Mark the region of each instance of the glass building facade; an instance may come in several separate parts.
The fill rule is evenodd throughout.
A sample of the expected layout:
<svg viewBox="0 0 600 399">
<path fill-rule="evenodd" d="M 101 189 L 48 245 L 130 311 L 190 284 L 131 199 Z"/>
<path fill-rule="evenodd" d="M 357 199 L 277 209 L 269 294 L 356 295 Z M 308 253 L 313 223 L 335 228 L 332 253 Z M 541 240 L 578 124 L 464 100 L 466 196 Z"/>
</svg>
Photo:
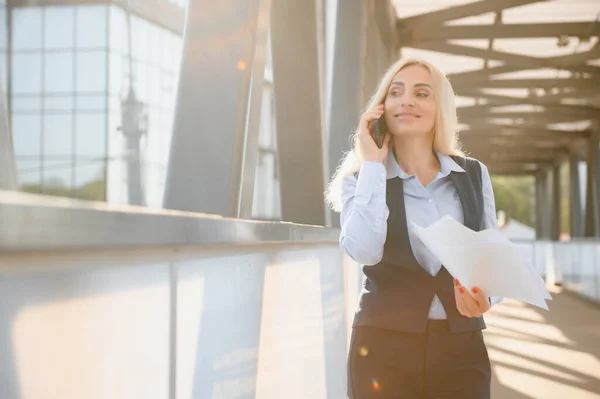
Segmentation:
<svg viewBox="0 0 600 399">
<path fill-rule="evenodd" d="M 122 204 L 137 204 L 152 207 L 162 207 L 172 130 L 182 48 L 182 40 L 187 0 L 148 0 L 133 2 L 134 9 L 127 9 L 128 1 L 114 0 L 90 3 L 71 0 L 64 5 L 57 1 L 39 0 L 33 4 L 18 0 L 0 0 L 0 77 L 3 91 L 7 94 L 13 145 L 20 189 L 29 192 Z M 265 76 L 253 210 L 254 218 L 276 220 L 281 217 L 278 173 L 272 72 L 268 56 Z M 124 101 L 129 94 L 131 84 L 141 113 L 133 118 L 139 123 L 134 140 L 126 136 L 127 107 Z"/>
<path fill-rule="evenodd" d="M 139 168 L 144 205 L 157 206 L 161 205 L 172 124 L 181 50 L 181 31 L 175 32 L 151 22 L 136 14 L 128 21 L 129 11 L 117 5 L 108 3 L 61 6 L 11 7 L 4 15 L 10 14 L 10 51 L 3 50 L 3 59 L 9 59 L 9 103 L 14 150 L 21 188 L 26 191 L 119 203 L 129 203 L 127 171 L 129 157 L 140 158 Z M 139 154 L 133 154 L 125 141 L 123 130 L 122 100 L 127 96 L 131 81 L 147 120 L 139 145 Z M 170 5 L 180 11 L 182 27 L 185 10 L 177 5 Z"/>
</svg>

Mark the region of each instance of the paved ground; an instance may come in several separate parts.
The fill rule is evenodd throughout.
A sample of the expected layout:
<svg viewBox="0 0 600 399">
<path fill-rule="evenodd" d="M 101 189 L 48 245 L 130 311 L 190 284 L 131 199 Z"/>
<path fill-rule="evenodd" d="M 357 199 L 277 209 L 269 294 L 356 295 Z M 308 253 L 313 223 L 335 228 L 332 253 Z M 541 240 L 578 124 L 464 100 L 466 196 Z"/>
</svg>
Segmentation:
<svg viewBox="0 0 600 399">
<path fill-rule="evenodd" d="M 554 300 L 549 302 L 550 312 L 535 307 L 508 300 L 494 307 L 486 317 L 488 328 L 485 332 L 486 341 L 493 367 L 492 399 L 600 399 L 600 307 L 586 302 L 570 294 L 557 291 L 552 293 Z"/>
</svg>

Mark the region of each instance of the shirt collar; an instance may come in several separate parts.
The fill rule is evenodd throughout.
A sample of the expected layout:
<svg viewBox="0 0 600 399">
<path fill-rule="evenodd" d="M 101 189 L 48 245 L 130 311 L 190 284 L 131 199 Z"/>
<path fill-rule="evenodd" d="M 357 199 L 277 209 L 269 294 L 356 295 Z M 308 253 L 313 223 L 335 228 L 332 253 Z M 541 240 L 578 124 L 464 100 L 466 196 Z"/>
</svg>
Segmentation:
<svg viewBox="0 0 600 399">
<path fill-rule="evenodd" d="M 389 151 L 386 164 L 387 179 L 391 179 L 397 177 L 403 179 L 407 179 L 413 176 L 405 172 L 400 166 L 396 160 L 394 155 L 392 151 Z M 448 175 L 452 172 L 464 172 L 466 171 L 453 160 L 450 156 L 446 155 L 436 152 L 441 168 L 440 173 L 440 177 L 444 177 Z"/>
</svg>

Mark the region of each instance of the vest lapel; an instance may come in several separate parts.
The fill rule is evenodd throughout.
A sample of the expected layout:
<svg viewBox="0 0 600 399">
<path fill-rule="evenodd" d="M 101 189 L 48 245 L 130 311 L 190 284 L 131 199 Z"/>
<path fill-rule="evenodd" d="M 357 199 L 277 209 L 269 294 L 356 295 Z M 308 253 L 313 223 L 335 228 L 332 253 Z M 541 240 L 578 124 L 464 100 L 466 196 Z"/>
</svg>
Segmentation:
<svg viewBox="0 0 600 399">
<path fill-rule="evenodd" d="M 473 186 L 469 180 L 467 173 L 461 172 L 454 172 L 454 171 L 449 174 L 455 186 L 461 202 L 464 216 L 464 225 L 469 228 L 475 231 L 479 231 L 481 229 L 480 220 L 483 220 L 478 216 L 482 214 L 482 204 L 479 202 Z"/>
</svg>

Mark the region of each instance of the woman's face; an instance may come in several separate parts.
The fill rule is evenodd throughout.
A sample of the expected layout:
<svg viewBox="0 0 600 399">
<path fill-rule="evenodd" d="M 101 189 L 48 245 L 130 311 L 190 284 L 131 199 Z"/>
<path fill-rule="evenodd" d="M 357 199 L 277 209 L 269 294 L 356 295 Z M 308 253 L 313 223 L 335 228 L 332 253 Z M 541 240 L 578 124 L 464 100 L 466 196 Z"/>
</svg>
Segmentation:
<svg viewBox="0 0 600 399">
<path fill-rule="evenodd" d="M 417 64 L 403 69 L 395 75 L 389 87 L 386 99 L 384 103 L 385 120 L 390 131 L 395 136 L 413 135 L 433 133 L 436 111 L 436 106 L 431 75 L 428 69 Z"/>
</svg>

